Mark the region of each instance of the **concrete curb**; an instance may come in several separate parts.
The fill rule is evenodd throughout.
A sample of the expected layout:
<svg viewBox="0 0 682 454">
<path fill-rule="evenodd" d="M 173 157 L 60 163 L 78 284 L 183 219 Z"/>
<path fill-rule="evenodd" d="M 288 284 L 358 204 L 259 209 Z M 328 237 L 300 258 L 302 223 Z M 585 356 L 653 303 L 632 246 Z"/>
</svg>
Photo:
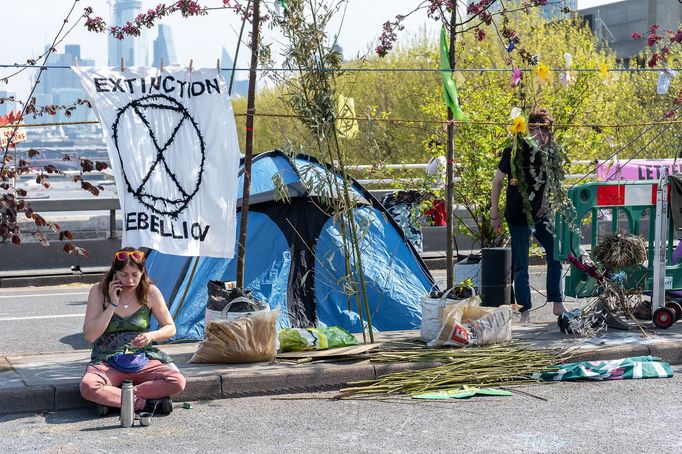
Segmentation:
<svg viewBox="0 0 682 454">
<path fill-rule="evenodd" d="M 351 362 L 310 363 L 303 365 L 279 364 L 274 372 L 264 373 L 260 371 L 249 370 L 248 366 L 233 372 L 202 375 L 186 375 L 187 385 L 183 393 L 173 398 L 175 402 L 232 398 L 281 394 L 337 390 L 354 381 L 371 380 L 390 373 L 434 367 L 436 363 L 371 363 L 367 360 Z M 92 403 L 83 400 L 80 395 L 79 382 L 72 378 L 65 382 L 52 385 L 37 385 L 29 386 L 21 380 L 12 381 L 10 385 L 0 387 L 0 414 L 35 413 L 93 407 Z M 578 352 L 571 358 L 570 362 L 579 361 L 616 359 L 630 356 L 653 355 L 673 365 L 682 364 L 682 349 L 679 342 L 659 342 L 648 345 L 635 344 L 596 348 L 592 350 Z M 2 368 L 1 373 L 11 372 L 11 366 Z M 10 364 L 3 357 L 4 365 Z"/>
</svg>

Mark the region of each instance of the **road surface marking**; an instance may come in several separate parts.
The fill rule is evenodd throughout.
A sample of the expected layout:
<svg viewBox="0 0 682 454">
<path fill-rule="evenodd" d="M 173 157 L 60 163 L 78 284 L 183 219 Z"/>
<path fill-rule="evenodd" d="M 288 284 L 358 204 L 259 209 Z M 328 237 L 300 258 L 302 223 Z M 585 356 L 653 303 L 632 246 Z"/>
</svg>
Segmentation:
<svg viewBox="0 0 682 454">
<path fill-rule="evenodd" d="M 57 296 L 69 296 L 84 295 L 88 295 L 89 292 L 67 293 L 46 293 L 39 294 L 22 294 L 4 295 L 0 295 L 0 298 L 19 298 L 34 297 Z"/>
<path fill-rule="evenodd" d="M 36 316 L 14 317 L 4 317 L 0 318 L 0 321 L 10 321 L 31 320 L 46 319 L 61 318 L 80 317 L 84 317 L 85 313 L 80 314 L 70 314 L 58 315 Z"/>
</svg>

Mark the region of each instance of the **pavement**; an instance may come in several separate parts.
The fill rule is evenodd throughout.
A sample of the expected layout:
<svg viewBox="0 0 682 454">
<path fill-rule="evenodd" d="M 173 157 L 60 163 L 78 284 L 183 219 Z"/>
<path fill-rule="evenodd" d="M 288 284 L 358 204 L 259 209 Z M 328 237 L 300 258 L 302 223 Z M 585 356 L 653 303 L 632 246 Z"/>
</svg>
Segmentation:
<svg viewBox="0 0 682 454">
<path fill-rule="evenodd" d="M 188 363 L 199 343 L 166 345 L 161 348 L 175 358 L 178 367 L 188 380 L 185 391 L 173 399 L 177 402 L 340 389 L 347 382 L 373 379 L 392 372 L 429 367 L 423 363 L 374 363 L 366 359 L 299 363 L 277 359 L 270 363 L 238 364 L 200 364 Z M 89 359 L 89 349 L 65 352 L 11 356 L 0 356 L 0 414 L 42 412 L 81 408 L 93 405 L 80 398 L 79 383 Z M 523 325 L 513 323 L 513 338 L 527 342 L 535 347 L 558 348 L 574 348 L 572 361 L 622 358 L 630 356 L 655 355 L 672 364 L 682 364 L 682 323 L 677 323 L 667 330 L 648 329 L 655 334 L 645 338 L 636 330 L 622 332 L 610 331 L 602 338 L 576 339 L 560 333 L 555 322 L 542 321 Z M 389 343 L 415 341 L 419 336 L 419 331 L 380 332 L 375 338 L 375 342 Z"/>
</svg>

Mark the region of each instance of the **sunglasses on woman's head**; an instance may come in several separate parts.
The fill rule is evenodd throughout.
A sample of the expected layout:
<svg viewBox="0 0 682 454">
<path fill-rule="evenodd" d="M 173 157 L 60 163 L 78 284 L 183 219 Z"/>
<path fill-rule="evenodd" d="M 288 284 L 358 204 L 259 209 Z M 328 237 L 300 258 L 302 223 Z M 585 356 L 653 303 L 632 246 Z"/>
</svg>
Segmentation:
<svg viewBox="0 0 682 454">
<path fill-rule="evenodd" d="M 134 260 L 139 262 L 144 260 L 145 256 L 143 252 L 138 250 L 132 251 L 117 251 L 114 255 L 115 259 L 119 261 L 125 261 L 129 256 Z"/>
</svg>

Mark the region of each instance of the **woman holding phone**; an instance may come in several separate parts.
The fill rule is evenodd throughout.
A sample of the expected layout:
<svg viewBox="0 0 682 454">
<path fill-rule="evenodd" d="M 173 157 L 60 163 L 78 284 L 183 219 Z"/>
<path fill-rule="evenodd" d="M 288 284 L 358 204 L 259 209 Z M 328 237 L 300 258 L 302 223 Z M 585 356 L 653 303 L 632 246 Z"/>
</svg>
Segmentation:
<svg viewBox="0 0 682 454">
<path fill-rule="evenodd" d="M 120 408 L 121 396 L 120 386 L 124 380 L 132 380 L 135 398 L 134 407 L 136 411 L 148 411 L 154 413 L 171 413 L 173 408 L 170 396 L 184 390 L 186 381 L 169 356 L 151 344 L 166 340 L 175 335 L 176 329 L 161 292 L 150 280 L 145 265 L 145 253 L 130 247 L 117 251 L 114 255 L 111 267 L 100 283 L 93 285 L 89 292 L 83 329 L 86 340 L 93 344 L 91 359 L 80 386 L 81 395 L 87 400 L 97 403 L 97 415 L 105 416 L 111 407 Z M 157 331 L 148 331 L 152 314 L 160 324 Z"/>
</svg>

